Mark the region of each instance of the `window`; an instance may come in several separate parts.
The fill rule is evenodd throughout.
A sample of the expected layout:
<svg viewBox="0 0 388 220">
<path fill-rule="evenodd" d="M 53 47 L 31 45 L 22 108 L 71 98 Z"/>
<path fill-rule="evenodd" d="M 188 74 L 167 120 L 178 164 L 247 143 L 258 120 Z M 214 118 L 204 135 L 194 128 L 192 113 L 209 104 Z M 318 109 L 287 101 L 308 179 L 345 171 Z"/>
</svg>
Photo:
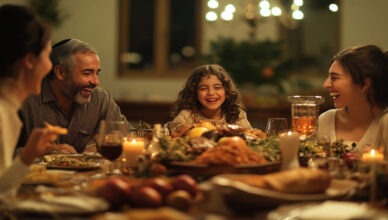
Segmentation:
<svg viewBox="0 0 388 220">
<path fill-rule="evenodd" d="M 186 77 L 190 70 L 197 65 L 197 59 L 200 53 L 200 21 L 201 23 L 200 8 L 203 1 L 193 0 L 120 0 L 119 66 L 121 76 L 136 77 L 172 77 L 179 76 Z"/>
</svg>

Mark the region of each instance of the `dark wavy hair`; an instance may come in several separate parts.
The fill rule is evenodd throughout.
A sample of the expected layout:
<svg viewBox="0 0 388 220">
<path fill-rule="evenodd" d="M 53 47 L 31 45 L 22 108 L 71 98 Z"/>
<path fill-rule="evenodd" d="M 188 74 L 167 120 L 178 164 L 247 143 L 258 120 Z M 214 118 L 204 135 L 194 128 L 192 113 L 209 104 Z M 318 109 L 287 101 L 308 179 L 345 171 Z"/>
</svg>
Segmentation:
<svg viewBox="0 0 388 220">
<path fill-rule="evenodd" d="M 384 52 L 378 47 L 374 45 L 364 45 L 360 46 L 351 47 L 340 52 L 333 57 L 332 62 L 336 61 L 340 63 L 345 70 L 350 74 L 354 83 L 361 85 L 365 84 L 365 79 L 369 78 L 371 81 L 371 87 L 367 95 L 368 99 L 372 106 L 376 105 L 377 106 L 384 108 L 388 106 L 388 95 L 386 91 L 388 84 L 388 52 Z"/>
<path fill-rule="evenodd" d="M 51 34 L 51 30 L 47 23 L 40 19 L 29 7 L 9 4 L 4 5 L 0 6 L 0 30 L 2 31 L 0 35 L 0 78 L 11 77 L 15 77 L 16 72 L 14 69 L 17 61 L 29 53 L 32 53 L 38 57 L 45 47 L 50 39 Z"/>
<path fill-rule="evenodd" d="M 225 90 L 225 102 L 221 105 L 222 110 L 222 114 L 225 115 L 226 121 L 229 123 L 233 123 L 238 120 L 240 112 L 244 110 L 245 108 L 242 102 L 241 96 L 237 88 L 232 79 L 225 69 L 219 65 L 215 64 L 208 65 L 202 65 L 194 69 L 191 74 L 187 80 L 183 89 L 179 92 L 177 100 L 173 106 L 171 115 L 173 118 L 178 115 L 180 111 L 185 110 L 190 110 L 195 113 L 199 113 L 202 106 L 198 99 L 197 94 L 198 85 L 202 78 L 206 76 L 213 75 L 217 77 L 221 82 Z"/>
</svg>

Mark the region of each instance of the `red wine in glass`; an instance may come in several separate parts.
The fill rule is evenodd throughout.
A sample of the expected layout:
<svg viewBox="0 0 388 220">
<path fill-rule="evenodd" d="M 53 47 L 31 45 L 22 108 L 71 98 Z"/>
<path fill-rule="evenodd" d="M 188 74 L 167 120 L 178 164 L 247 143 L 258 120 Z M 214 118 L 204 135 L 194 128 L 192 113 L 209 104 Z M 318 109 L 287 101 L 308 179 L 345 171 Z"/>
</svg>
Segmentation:
<svg viewBox="0 0 388 220">
<path fill-rule="evenodd" d="M 104 144 L 100 145 L 99 150 L 101 155 L 105 157 L 107 159 L 111 161 L 113 161 L 117 159 L 122 153 L 122 144 L 120 143 L 116 144 Z"/>
</svg>

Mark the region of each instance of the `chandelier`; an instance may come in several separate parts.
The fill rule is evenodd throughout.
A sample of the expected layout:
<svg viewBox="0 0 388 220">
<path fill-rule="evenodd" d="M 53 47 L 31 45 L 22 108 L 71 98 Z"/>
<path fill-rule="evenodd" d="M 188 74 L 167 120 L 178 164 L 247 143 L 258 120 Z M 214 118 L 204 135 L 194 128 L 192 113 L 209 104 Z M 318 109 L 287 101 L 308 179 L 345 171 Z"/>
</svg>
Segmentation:
<svg viewBox="0 0 388 220">
<path fill-rule="evenodd" d="M 269 17 L 273 16 L 275 17 L 279 17 L 279 20 L 287 27 L 293 29 L 297 27 L 298 21 L 303 19 L 304 15 L 302 9 L 303 4 L 303 0 L 293 0 L 292 4 L 288 8 L 282 4 L 279 0 L 261 0 L 257 2 L 257 0 L 249 0 L 246 6 L 245 11 L 245 19 L 250 20 L 257 20 L 261 18 Z M 230 3 L 227 4 L 223 7 L 221 7 L 221 3 L 226 2 L 222 0 L 208 0 L 207 5 L 209 10 L 206 14 L 206 19 L 211 22 L 217 20 L 218 16 L 216 10 L 223 8 L 220 14 L 221 19 L 225 21 L 230 21 L 234 19 L 234 15 L 236 12 L 236 8 L 234 4 Z"/>
<path fill-rule="evenodd" d="M 222 20 L 226 22 L 234 20 L 237 16 L 250 26 L 250 37 L 255 37 L 255 31 L 258 23 L 263 21 L 267 18 L 272 17 L 276 17 L 283 26 L 292 30 L 298 28 L 301 22 L 304 18 L 304 4 L 303 0 L 246 0 L 244 1 L 240 0 L 236 1 L 228 0 L 207 0 L 207 10 L 205 14 L 205 19 L 209 22 L 214 22 L 218 20 Z M 338 12 L 338 6 L 335 2 L 335 0 L 331 1 L 326 1 L 319 4 L 327 4 L 328 9 L 333 12 Z M 287 4 L 284 2 L 290 2 Z"/>
</svg>

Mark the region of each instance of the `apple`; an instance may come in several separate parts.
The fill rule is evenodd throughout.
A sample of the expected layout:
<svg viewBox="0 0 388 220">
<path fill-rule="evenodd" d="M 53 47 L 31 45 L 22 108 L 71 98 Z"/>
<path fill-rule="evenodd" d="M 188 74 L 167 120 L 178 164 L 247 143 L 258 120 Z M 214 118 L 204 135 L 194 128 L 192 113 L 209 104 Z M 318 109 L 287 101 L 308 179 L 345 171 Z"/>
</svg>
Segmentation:
<svg viewBox="0 0 388 220">
<path fill-rule="evenodd" d="M 101 187 L 97 189 L 96 194 L 97 196 L 102 198 L 109 202 L 111 208 L 118 208 L 125 203 L 128 202 L 131 196 L 132 188 L 130 184 L 122 179 L 118 177 L 112 177 L 106 180 L 106 181 Z"/>
<path fill-rule="evenodd" d="M 177 176 L 176 177 L 172 179 L 172 184 L 174 188 L 174 190 L 183 190 L 189 193 L 192 197 L 193 198 L 195 198 L 198 192 L 198 187 L 197 183 L 191 176 L 184 174 Z"/>
<path fill-rule="evenodd" d="M 193 202 L 193 198 L 191 196 L 187 191 L 181 190 L 176 190 L 169 194 L 166 199 L 166 205 L 182 211 L 187 211 Z"/>
<path fill-rule="evenodd" d="M 152 163 L 150 170 L 151 172 L 151 176 L 155 176 L 153 177 L 159 176 L 166 175 L 168 171 L 167 172 L 167 168 L 163 165 L 159 163 Z"/>
<path fill-rule="evenodd" d="M 245 141 L 245 140 L 238 136 L 226 136 L 228 137 L 223 137 L 219 139 L 217 143 L 219 144 L 228 145 L 243 146 L 247 146 L 246 142 Z"/>
<path fill-rule="evenodd" d="M 162 205 L 162 197 L 160 193 L 154 189 L 148 186 L 141 186 L 133 190 L 131 196 L 131 204 L 136 207 L 141 207 L 154 208 L 158 207 Z"/>
<path fill-rule="evenodd" d="M 154 189 L 159 192 L 162 197 L 165 198 L 169 193 L 173 191 L 173 185 L 168 181 L 162 178 L 154 178 L 150 180 L 147 185 L 148 186 Z"/>
</svg>

